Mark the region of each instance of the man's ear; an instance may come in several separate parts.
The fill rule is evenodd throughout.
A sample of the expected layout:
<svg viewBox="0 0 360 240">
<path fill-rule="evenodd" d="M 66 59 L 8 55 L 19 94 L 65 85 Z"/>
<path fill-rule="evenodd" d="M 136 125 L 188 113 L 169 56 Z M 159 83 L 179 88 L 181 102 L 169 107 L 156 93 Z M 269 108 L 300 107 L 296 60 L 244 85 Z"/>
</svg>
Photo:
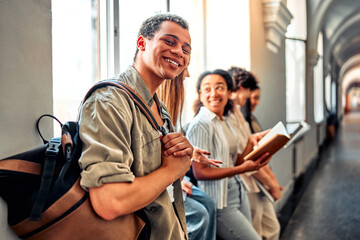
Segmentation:
<svg viewBox="0 0 360 240">
<path fill-rule="evenodd" d="M 140 51 L 144 51 L 145 49 L 146 42 L 145 41 L 145 37 L 141 35 L 140 35 L 137 40 L 137 47 Z"/>
</svg>

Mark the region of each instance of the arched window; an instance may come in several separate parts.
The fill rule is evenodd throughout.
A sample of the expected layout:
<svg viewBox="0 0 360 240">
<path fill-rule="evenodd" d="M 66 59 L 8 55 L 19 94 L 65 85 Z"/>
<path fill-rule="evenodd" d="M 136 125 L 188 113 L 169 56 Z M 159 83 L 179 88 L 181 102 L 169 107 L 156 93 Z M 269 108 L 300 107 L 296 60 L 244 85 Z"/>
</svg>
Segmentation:
<svg viewBox="0 0 360 240">
<path fill-rule="evenodd" d="M 293 16 L 293 18 L 286 34 L 286 75 L 286 120 L 288 123 L 301 121 L 305 120 L 305 72 L 306 60 L 305 56 L 306 49 L 305 40 L 307 36 L 306 29 L 306 1 L 288 0 L 287 5 Z"/>
<path fill-rule="evenodd" d="M 305 42 L 300 40 L 294 39 L 286 39 L 286 118 L 287 122 L 297 122 L 305 120 Z"/>
<path fill-rule="evenodd" d="M 317 123 L 321 122 L 324 118 L 324 90 L 323 63 L 323 50 L 322 39 L 322 35 L 320 32 L 318 40 L 318 47 L 317 47 L 319 55 L 319 59 L 314 69 L 314 119 L 316 123 Z"/>
</svg>

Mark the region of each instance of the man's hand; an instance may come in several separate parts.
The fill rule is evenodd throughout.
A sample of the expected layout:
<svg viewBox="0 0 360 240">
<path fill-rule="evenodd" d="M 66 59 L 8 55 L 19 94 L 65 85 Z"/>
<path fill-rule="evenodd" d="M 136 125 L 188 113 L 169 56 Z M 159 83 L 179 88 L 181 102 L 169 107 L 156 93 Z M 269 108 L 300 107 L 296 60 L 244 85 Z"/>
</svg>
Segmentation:
<svg viewBox="0 0 360 240">
<path fill-rule="evenodd" d="M 190 168 L 192 162 L 191 161 L 189 156 L 188 155 L 182 156 L 174 156 L 174 154 L 169 155 L 165 155 L 164 152 L 166 151 L 163 151 L 162 158 L 162 167 L 166 168 L 170 171 L 169 176 L 174 177 L 174 181 L 177 179 L 182 178 Z"/>
<path fill-rule="evenodd" d="M 173 155 L 178 157 L 183 156 L 188 156 L 192 159 L 194 149 L 193 147 L 187 139 L 183 134 L 177 132 L 173 132 L 166 135 L 161 139 L 164 149 L 164 155 L 166 156 Z"/>
<path fill-rule="evenodd" d="M 200 163 L 208 165 L 206 164 L 208 164 L 212 165 L 216 167 L 220 167 L 219 166 L 218 164 L 222 164 L 222 161 L 220 160 L 209 159 L 204 155 L 210 155 L 210 152 L 200 149 L 195 147 L 194 150 L 193 156 L 193 160 Z"/>
</svg>

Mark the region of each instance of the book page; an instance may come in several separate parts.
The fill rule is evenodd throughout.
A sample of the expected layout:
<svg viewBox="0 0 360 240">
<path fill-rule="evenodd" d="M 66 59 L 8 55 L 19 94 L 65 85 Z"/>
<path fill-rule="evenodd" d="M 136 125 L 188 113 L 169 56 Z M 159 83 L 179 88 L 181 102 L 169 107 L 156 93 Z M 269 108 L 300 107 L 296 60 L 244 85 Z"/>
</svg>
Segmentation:
<svg viewBox="0 0 360 240">
<path fill-rule="evenodd" d="M 310 129 L 310 125 L 305 122 L 306 121 L 302 121 L 298 124 L 300 125 L 290 134 L 291 136 L 291 138 L 289 142 L 283 147 L 286 148 L 289 146 L 301 136 L 302 136 L 302 134 Z"/>
<path fill-rule="evenodd" d="M 265 153 L 267 152 L 271 155 L 275 154 L 275 153 L 283 147 L 290 139 L 290 137 L 286 130 L 286 129 L 282 122 L 280 121 L 259 141 L 257 146 L 255 148 L 255 145 L 253 151 L 248 154 L 244 157 L 244 161 L 250 159 L 255 160 Z"/>
<path fill-rule="evenodd" d="M 288 134 L 286 129 L 284 125 L 280 120 L 264 137 L 260 140 L 256 146 L 254 146 L 254 150 L 265 143 L 270 139 L 274 137 L 274 136 L 278 134 L 286 136 L 289 138 L 290 138 L 289 134 Z"/>
</svg>

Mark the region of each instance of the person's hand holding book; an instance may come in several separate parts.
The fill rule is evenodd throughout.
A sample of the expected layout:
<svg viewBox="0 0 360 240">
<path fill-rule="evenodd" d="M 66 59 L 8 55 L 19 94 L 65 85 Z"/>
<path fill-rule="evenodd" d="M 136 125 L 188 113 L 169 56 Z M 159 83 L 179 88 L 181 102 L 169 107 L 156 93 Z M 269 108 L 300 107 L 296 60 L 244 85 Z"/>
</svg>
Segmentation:
<svg viewBox="0 0 360 240">
<path fill-rule="evenodd" d="M 252 152 L 255 146 L 257 146 L 258 142 L 272 129 L 269 129 L 264 131 L 252 134 L 249 138 L 247 142 L 247 144 L 244 150 L 241 155 L 242 157 L 242 161 L 239 162 L 239 165 L 243 160 L 243 158 L 251 152 Z"/>
</svg>

